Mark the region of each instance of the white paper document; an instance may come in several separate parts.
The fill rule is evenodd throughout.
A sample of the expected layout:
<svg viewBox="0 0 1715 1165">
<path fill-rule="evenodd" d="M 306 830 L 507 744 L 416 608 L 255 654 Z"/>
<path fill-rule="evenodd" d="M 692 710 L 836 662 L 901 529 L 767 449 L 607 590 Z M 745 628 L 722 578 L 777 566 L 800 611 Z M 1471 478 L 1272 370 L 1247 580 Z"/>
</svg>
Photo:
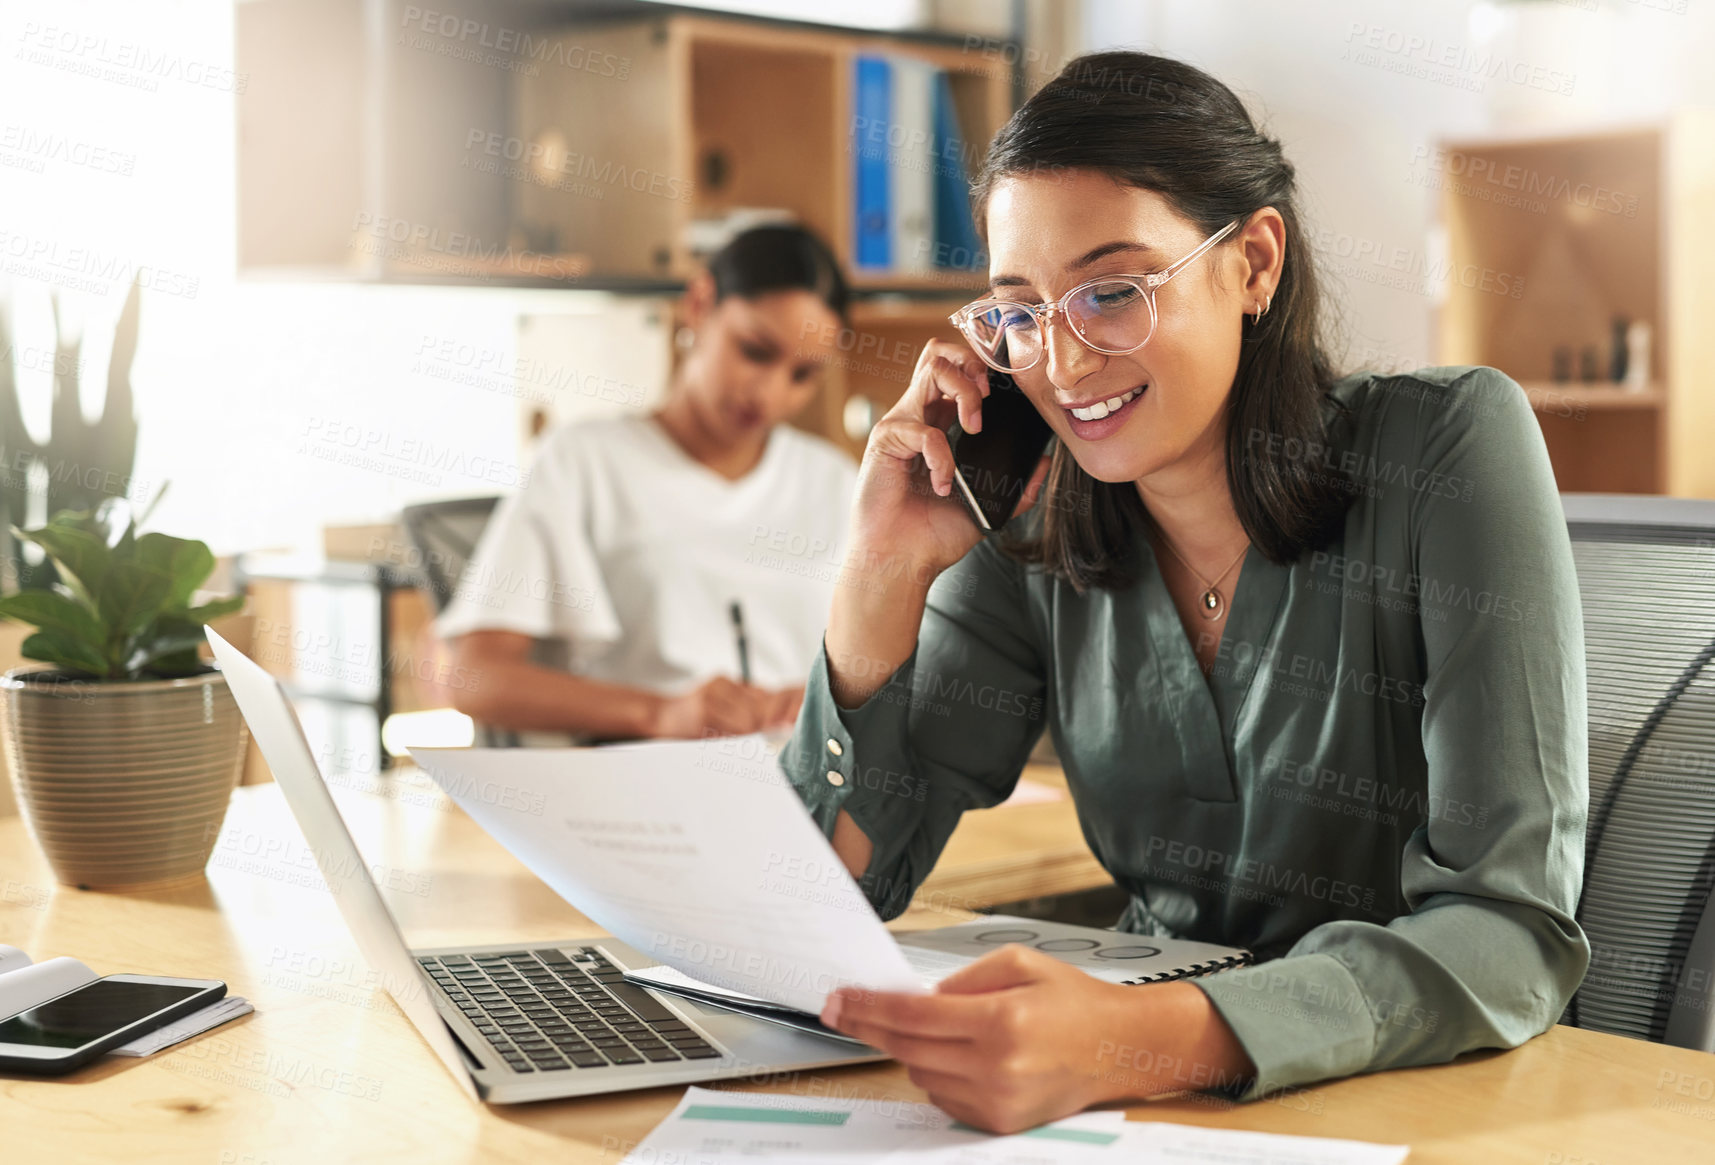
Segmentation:
<svg viewBox="0 0 1715 1165">
<path fill-rule="evenodd" d="M 479 825 L 591 920 L 646 955 L 699 980 L 814 1014 L 840 985 L 920 992 L 920 981 L 780 770 L 769 745 L 757 736 L 577 749 L 411 749 L 414 758 Z"/>
<path fill-rule="evenodd" d="M 227 996 L 209 1006 L 175 1020 L 120 1047 L 111 1050 L 108 1054 L 129 1057 L 145 1057 L 255 1010 L 245 997 Z"/>
<path fill-rule="evenodd" d="M 675 1162 L 685 1165 L 721 1165 L 773 1161 L 809 1165 L 1193 1165 L 1396 1165 L 1407 1158 L 1409 1147 L 1128 1121 L 1119 1111 L 1080 1114 L 1008 1136 L 997 1136 L 963 1125 L 933 1106 L 879 1098 L 827 1098 L 690 1088 L 674 1111 L 625 1157 L 622 1165 Z"/>
</svg>

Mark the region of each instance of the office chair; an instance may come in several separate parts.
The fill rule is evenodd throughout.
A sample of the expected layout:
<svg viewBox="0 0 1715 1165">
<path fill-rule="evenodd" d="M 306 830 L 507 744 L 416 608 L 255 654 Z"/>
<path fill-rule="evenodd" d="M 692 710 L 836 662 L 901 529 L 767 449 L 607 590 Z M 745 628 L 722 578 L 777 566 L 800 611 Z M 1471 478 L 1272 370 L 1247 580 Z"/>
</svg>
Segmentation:
<svg viewBox="0 0 1715 1165">
<path fill-rule="evenodd" d="M 423 503 L 404 507 L 401 516 L 402 525 L 419 559 L 426 590 L 437 615 L 445 609 L 499 499 L 494 496 Z"/>
<path fill-rule="evenodd" d="M 401 523 L 420 561 L 422 584 L 438 616 L 448 605 L 499 499 L 495 497 L 478 497 L 416 504 L 402 509 Z M 487 747 L 514 747 L 520 743 L 516 733 L 477 723 L 475 727 L 475 744 Z"/>
<path fill-rule="evenodd" d="M 1589 684 L 1590 808 L 1583 893 L 1578 916 L 1593 946 L 1590 970 L 1562 1020 L 1580 1027 L 1715 1052 L 1715 698 L 1715 502 L 1646 496 L 1563 495 L 1581 595 Z"/>
</svg>

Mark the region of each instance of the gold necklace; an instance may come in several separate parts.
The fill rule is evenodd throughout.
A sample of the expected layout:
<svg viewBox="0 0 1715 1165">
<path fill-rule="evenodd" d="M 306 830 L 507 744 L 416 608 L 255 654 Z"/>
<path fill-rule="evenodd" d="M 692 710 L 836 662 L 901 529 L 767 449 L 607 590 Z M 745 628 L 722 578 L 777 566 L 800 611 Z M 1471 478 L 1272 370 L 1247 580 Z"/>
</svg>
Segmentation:
<svg viewBox="0 0 1715 1165">
<path fill-rule="evenodd" d="M 1205 588 L 1199 600 L 1199 612 L 1204 619 L 1212 621 L 1221 618 L 1226 604 L 1216 587 L 1241 561 L 1250 548 L 1248 542 L 1237 557 L 1213 580 L 1204 580 L 1198 571 L 1179 553 L 1165 533 L 1157 526 L 1157 532 L 1168 549 Z"/>
</svg>

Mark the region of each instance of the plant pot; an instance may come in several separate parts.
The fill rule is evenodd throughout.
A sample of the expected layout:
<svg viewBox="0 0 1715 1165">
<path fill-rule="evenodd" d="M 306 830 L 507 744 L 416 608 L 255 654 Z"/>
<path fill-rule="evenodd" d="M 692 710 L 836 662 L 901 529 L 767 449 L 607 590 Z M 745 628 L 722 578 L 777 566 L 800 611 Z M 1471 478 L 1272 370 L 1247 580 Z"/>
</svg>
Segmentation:
<svg viewBox="0 0 1715 1165">
<path fill-rule="evenodd" d="M 20 811 L 60 882 L 88 889 L 135 889 L 199 877 L 213 850 L 248 748 L 248 731 L 223 675 L 216 670 L 178 679 L 132 682 L 75 680 L 53 669 L 16 669 L 0 676 L 0 743 L 9 766 Z"/>
</svg>

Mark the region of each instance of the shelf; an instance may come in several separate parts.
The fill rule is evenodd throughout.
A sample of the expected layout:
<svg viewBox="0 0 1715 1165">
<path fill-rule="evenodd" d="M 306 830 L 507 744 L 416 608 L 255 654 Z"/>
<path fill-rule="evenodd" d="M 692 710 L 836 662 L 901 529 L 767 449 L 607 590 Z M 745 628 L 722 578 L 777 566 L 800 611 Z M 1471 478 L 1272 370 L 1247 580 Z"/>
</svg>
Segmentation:
<svg viewBox="0 0 1715 1165">
<path fill-rule="evenodd" d="M 1658 410 L 1666 405 L 1667 395 L 1661 385 L 1650 385 L 1638 390 L 1629 390 L 1618 385 L 1574 382 L 1521 381 L 1530 399 L 1533 409 L 1539 412 L 1555 412 L 1570 409 L 1581 411 L 1620 410 Z"/>
<path fill-rule="evenodd" d="M 854 290 L 880 294 L 959 295 L 968 300 L 987 290 L 987 270 L 980 272 L 958 272 L 952 271 L 911 276 L 875 276 L 864 274 L 853 274 L 850 280 Z"/>
<path fill-rule="evenodd" d="M 1446 238 L 1447 294 L 1437 314 L 1439 364 L 1496 366 L 1525 386 L 1562 491 L 1715 496 L 1715 463 L 1706 452 L 1715 441 L 1715 333 L 1704 324 L 1715 304 L 1701 265 L 1715 243 L 1715 112 L 1681 110 L 1654 123 L 1604 125 L 1531 137 L 1511 135 L 1445 140 L 1427 161 L 1421 184 L 1439 193 L 1439 217 Z M 1651 326 L 1646 388 L 1634 392 L 1608 382 L 1555 381 L 1551 374 L 1570 354 L 1608 368 L 1618 328 L 1641 321 Z"/>
<path fill-rule="evenodd" d="M 396 0 L 251 0 L 235 9 L 235 59 L 251 83 L 237 113 L 238 262 L 241 273 L 287 267 L 369 282 L 656 292 L 683 284 L 697 265 L 688 245 L 693 223 L 751 207 L 782 209 L 823 236 L 850 271 L 852 266 L 851 58 L 864 51 L 911 57 L 947 71 L 970 169 L 1013 108 L 1015 77 L 994 61 L 995 41 L 973 54 L 960 34 L 843 28 L 629 0 L 441 0 L 430 9 Z M 987 274 L 855 274 L 853 284 L 878 293 L 973 291 Z"/>
</svg>

